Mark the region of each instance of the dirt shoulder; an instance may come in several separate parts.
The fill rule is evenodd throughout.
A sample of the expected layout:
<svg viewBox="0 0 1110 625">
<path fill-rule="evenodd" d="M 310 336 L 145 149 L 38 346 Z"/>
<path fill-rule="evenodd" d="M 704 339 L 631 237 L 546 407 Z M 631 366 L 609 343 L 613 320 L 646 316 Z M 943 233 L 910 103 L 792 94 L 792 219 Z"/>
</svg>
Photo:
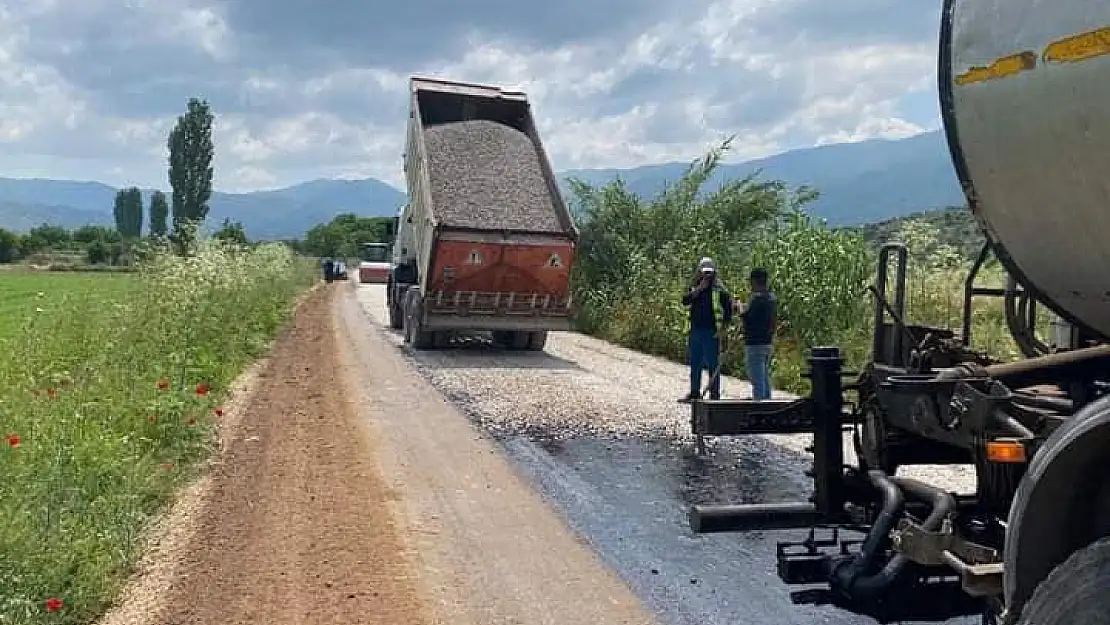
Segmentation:
<svg viewBox="0 0 1110 625">
<path fill-rule="evenodd" d="M 337 284 L 309 295 L 267 359 L 246 376 L 230 402 L 220 430 L 221 452 L 208 475 L 182 494 L 143 563 L 143 572 L 100 625 L 347 624 L 432 625 L 646 625 L 656 622 L 627 587 L 512 468 L 494 444 L 480 437 L 464 417 L 427 383 L 366 318 L 350 285 Z"/>
<path fill-rule="evenodd" d="M 300 307 L 290 327 L 279 338 L 267 361 L 256 369 L 251 387 L 234 399 L 221 432 L 223 449 L 210 474 L 185 493 L 165 524 L 161 542 L 149 553 L 143 574 L 101 625 L 139 624 L 208 625 L 249 623 L 314 624 L 374 623 L 419 625 L 431 622 L 425 598 L 393 512 L 394 495 L 382 482 L 357 403 L 350 401 L 334 374 L 340 349 L 331 309 L 344 288 L 339 285 L 315 291 Z"/>
</svg>

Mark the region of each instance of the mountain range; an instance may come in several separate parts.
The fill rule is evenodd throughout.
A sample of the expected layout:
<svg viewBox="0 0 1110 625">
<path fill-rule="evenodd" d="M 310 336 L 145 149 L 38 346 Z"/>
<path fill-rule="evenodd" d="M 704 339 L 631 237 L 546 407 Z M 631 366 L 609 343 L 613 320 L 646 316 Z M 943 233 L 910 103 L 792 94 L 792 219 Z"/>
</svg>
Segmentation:
<svg viewBox="0 0 1110 625">
<path fill-rule="evenodd" d="M 792 185 L 808 185 L 820 191 L 820 198 L 810 206 L 810 212 L 836 226 L 858 225 L 906 215 L 926 209 L 964 204 L 964 199 L 953 169 L 943 134 L 939 130 L 899 140 L 873 140 L 800 149 L 753 161 L 721 165 L 709 185 L 746 176 L 760 169 L 764 178 L 780 179 Z M 299 238 L 315 224 L 326 222 L 339 213 L 354 213 L 366 216 L 392 216 L 404 201 L 404 192 L 376 179 L 355 180 L 316 180 L 276 190 L 244 193 L 213 193 L 208 221 L 216 225 L 226 218 L 241 222 L 252 239 Z M 118 189 L 102 183 L 60 180 L 0 178 L 0 227 L 21 232 L 43 223 L 73 227 L 86 224 L 111 225 L 113 200 Z M 680 178 L 688 163 L 667 163 L 627 169 L 568 170 L 558 174 L 564 190 L 568 178 L 572 177 L 600 185 L 619 176 L 632 191 L 647 197 Z M 145 191 L 144 200 L 149 202 L 150 189 Z"/>
</svg>

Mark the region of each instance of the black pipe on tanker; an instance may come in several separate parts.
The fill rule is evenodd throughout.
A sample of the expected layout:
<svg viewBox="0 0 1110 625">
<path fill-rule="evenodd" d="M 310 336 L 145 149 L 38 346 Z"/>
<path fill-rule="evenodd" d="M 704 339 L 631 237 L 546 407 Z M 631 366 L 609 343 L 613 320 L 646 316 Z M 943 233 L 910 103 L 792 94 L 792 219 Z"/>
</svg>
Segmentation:
<svg viewBox="0 0 1110 625">
<path fill-rule="evenodd" d="M 1110 345 L 1101 345 L 1094 347 L 1072 350 L 1006 363 L 995 364 L 984 367 L 968 364 L 943 371 L 937 376 L 937 380 L 951 380 L 975 377 L 988 377 L 1003 383 L 1012 388 L 1023 388 L 1054 381 L 1074 369 L 1085 369 L 1095 364 L 1110 367 Z"/>
</svg>

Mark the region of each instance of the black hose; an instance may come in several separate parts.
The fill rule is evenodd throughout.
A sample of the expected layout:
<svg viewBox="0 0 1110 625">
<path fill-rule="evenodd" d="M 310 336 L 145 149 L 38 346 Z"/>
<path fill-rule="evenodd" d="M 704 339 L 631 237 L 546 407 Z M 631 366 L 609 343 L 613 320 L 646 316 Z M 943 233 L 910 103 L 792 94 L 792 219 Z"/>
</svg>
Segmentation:
<svg viewBox="0 0 1110 625">
<path fill-rule="evenodd" d="M 882 470 L 870 470 L 867 474 L 869 481 L 879 491 L 882 504 L 881 511 L 856 556 L 848 560 L 843 560 L 835 564 L 830 574 L 834 586 L 839 588 L 849 597 L 857 597 L 856 587 L 860 580 L 868 579 L 879 556 L 884 553 L 889 545 L 890 535 L 904 510 L 905 500 L 900 488 Z"/>
<path fill-rule="evenodd" d="M 838 567 L 834 572 L 834 579 L 847 595 L 853 598 L 866 600 L 873 599 L 892 585 L 902 572 L 909 559 L 905 554 L 899 553 L 893 557 L 878 571 L 873 574 L 866 573 L 874 564 L 879 552 L 867 549 L 869 542 L 873 548 L 889 540 L 890 533 L 904 506 L 904 491 L 916 499 L 931 504 L 932 511 L 922 524 L 922 529 L 935 532 L 956 506 L 955 499 L 947 492 L 910 478 L 888 477 L 880 471 L 870 471 L 868 476 L 884 496 L 884 508 L 857 558 Z M 891 522 L 884 514 L 891 508 L 896 500 L 898 509 Z M 896 494 L 892 496 L 887 488 L 893 488 Z M 887 545 L 882 544 L 884 552 Z"/>
</svg>

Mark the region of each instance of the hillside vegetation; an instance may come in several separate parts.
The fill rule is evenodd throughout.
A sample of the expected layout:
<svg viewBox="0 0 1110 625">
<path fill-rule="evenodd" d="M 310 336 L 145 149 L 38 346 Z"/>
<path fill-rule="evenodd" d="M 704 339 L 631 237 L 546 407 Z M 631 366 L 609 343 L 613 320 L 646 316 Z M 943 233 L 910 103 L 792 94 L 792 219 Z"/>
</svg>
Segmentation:
<svg viewBox="0 0 1110 625">
<path fill-rule="evenodd" d="M 752 267 L 766 267 L 781 305 L 773 374 L 776 388 L 804 392 L 805 349 L 818 344 L 840 345 L 853 365 L 863 363 L 870 347 L 872 298 L 864 291 L 873 279 L 877 261 L 875 251 L 879 243 L 897 238 L 911 249 L 911 272 L 908 291 L 910 321 L 958 328 L 962 306 L 962 286 L 971 253 L 977 252 L 981 241 L 965 210 L 935 211 L 860 228 L 832 228 L 806 212 L 819 192 L 753 176 L 708 188 L 726 145 L 691 165 L 676 183 L 645 200 L 619 180 L 601 186 L 574 180 L 571 196 L 583 235 L 573 277 L 574 296 L 583 308 L 578 321 L 582 330 L 629 347 L 681 361 L 686 358 L 687 312 L 679 300 L 690 285 L 698 258 L 708 255 L 716 260 L 722 279 L 738 299 L 747 299 L 747 277 Z M 975 345 L 1005 359 L 1018 355 L 1005 329 L 1000 303 L 988 301 L 977 307 L 973 335 Z M 729 363 L 742 368 L 741 340 L 734 327 L 726 342 Z M 981 273 L 981 283 L 1001 285 L 1004 275 L 994 263 Z"/>
<path fill-rule="evenodd" d="M 964 207 L 950 207 L 919 212 L 866 225 L 857 228 L 864 240 L 876 248 L 884 243 L 898 239 L 904 234 L 906 228 L 912 224 L 921 224 L 933 233 L 935 245 L 946 246 L 957 251 L 960 255 L 970 260 L 976 256 L 985 242 L 985 238 L 977 223 L 969 210 Z M 924 254 L 931 250 L 922 250 Z"/>
</svg>

